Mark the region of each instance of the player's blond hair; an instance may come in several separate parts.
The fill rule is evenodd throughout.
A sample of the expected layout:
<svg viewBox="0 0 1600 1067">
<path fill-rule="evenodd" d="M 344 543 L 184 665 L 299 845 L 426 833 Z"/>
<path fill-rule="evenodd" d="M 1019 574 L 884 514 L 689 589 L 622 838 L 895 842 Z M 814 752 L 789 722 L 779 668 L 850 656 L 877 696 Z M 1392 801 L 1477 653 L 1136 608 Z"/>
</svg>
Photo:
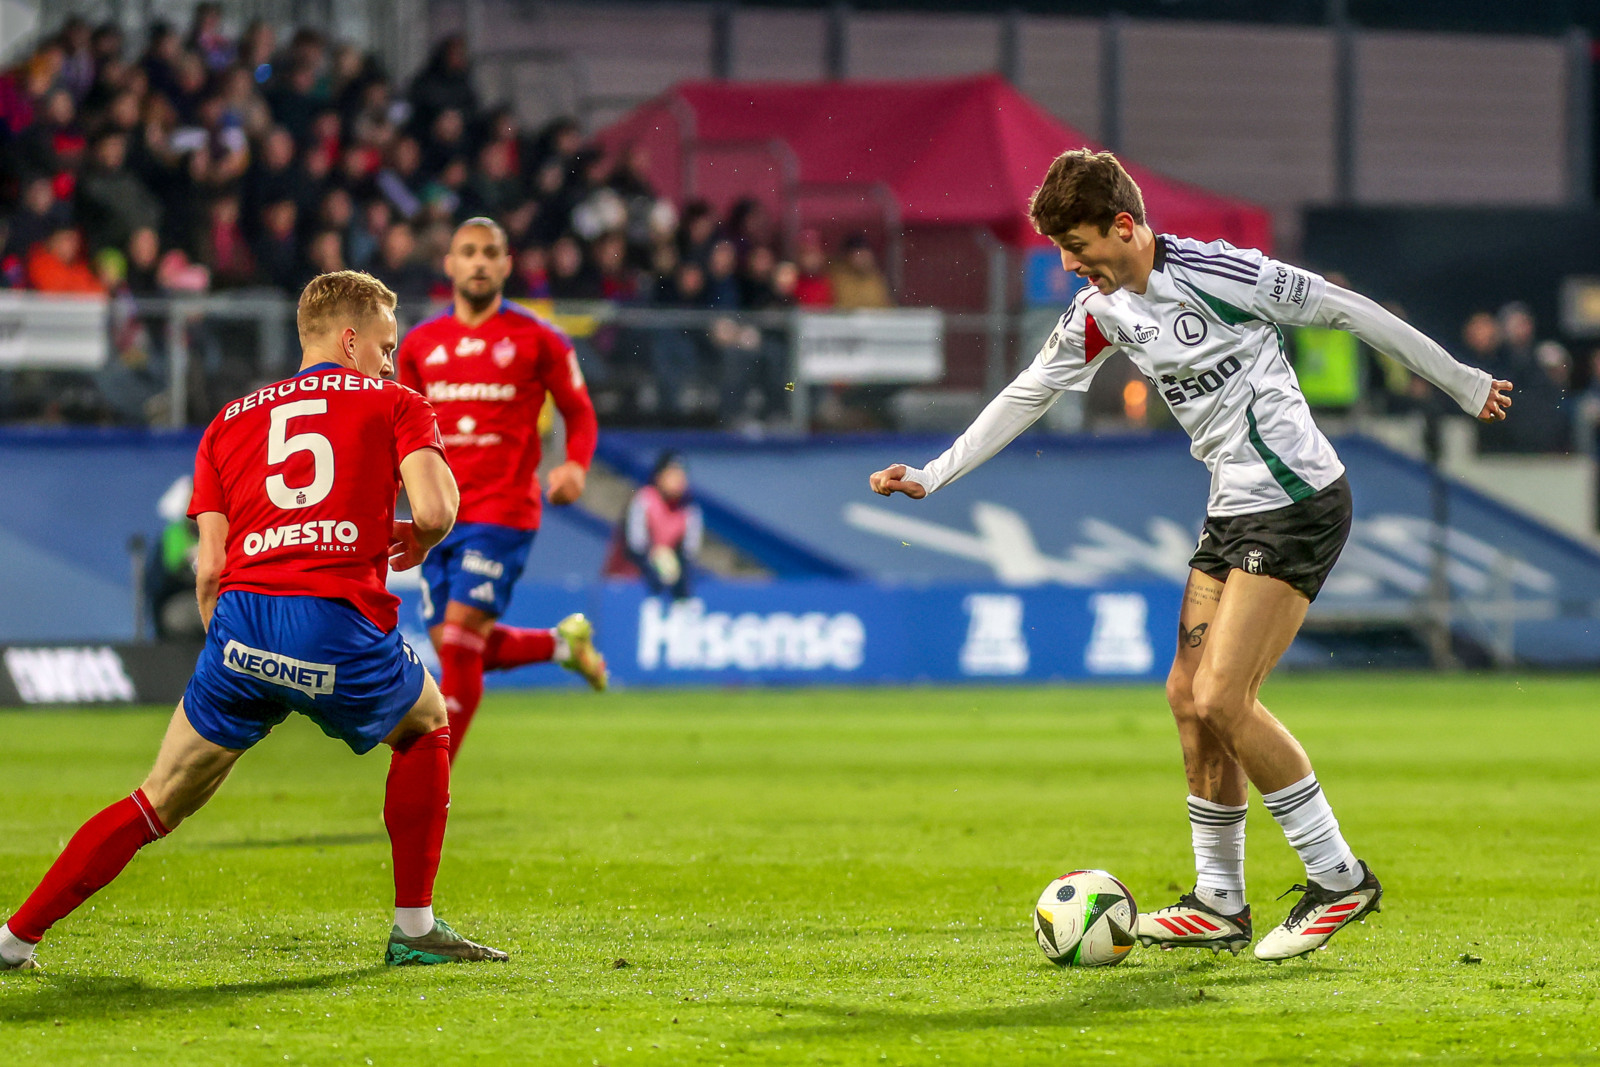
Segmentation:
<svg viewBox="0 0 1600 1067">
<path fill-rule="evenodd" d="M 1094 224 L 1103 235 L 1108 232 L 1117 215 L 1126 212 L 1139 224 L 1145 223 L 1144 203 L 1138 186 L 1112 153 L 1079 149 L 1063 153 L 1053 161 L 1042 183 L 1033 196 L 1028 210 L 1036 231 L 1047 237 L 1059 237 L 1085 223 Z"/>
<path fill-rule="evenodd" d="M 310 339 L 323 335 L 331 328 L 347 324 L 360 324 L 383 309 L 394 311 L 397 305 L 397 295 L 382 282 L 363 271 L 343 270 L 319 275 L 307 284 L 299 299 L 297 310 L 297 328 L 302 347 Z"/>
</svg>

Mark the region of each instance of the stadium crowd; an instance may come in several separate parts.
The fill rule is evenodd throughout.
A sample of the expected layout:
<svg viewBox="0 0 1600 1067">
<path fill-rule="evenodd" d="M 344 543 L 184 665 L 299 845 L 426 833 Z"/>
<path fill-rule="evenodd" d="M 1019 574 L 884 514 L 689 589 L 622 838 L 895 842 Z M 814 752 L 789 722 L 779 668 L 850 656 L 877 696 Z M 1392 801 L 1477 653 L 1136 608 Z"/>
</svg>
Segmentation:
<svg viewBox="0 0 1600 1067">
<path fill-rule="evenodd" d="M 0 278 L 7 287 L 134 297 L 262 290 L 292 297 L 316 273 L 348 267 L 370 271 L 398 293 L 405 318 L 414 321 L 451 295 L 439 267 L 455 223 L 482 214 L 504 223 L 516 261 L 508 296 L 737 312 L 799 306 L 872 307 L 890 304 L 889 289 L 865 238 L 847 240 L 832 263 L 817 233 L 805 232 L 788 248 L 771 212 L 755 200 L 738 203 L 722 218 L 702 201 L 676 206 L 655 193 L 638 150 L 608 155 L 586 144 L 578 124 L 566 118 L 526 131 L 508 107 L 485 107 L 474 88 L 464 40 L 446 38 L 407 87 L 397 86 L 374 56 L 305 28 L 281 38 L 268 22 L 253 22 L 236 40 L 225 34 L 218 4 L 200 3 L 186 32 L 159 22 L 136 50 L 113 22 L 95 28 L 76 16 L 0 79 Z M 625 378 L 613 401 L 675 416 L 763 417 L 780 401 L 782 371 L 774 338 L 729 319 L 700 330 L 606 331 L 583 343 L 586 369 L 599 392 Z M 157 403 L 161 339 L 147 318 L 125 313 L 110 374 L 72 389 L 29 390 L 27 374 L 0 384 L 0 419 L 142 421 Z M 227 373 L 215 333 L 190 330 L 208 371 L 196 383 L 201 409 L 251 382 Z"/>
<path fill-rule="evenodd" d="M 166 321 L 137 298 L 233 292 L 291 297 L 316 273 L 347 267 L 369 270 L 399 293 L 403 318 L 415 322 L 451 296 L 440 265 L 454 225 L 482 214 L 504 223 L 514 257 L 510 297 L 733 313 L 794 307 L 883 307 L 893 298 L 865 237 L 847 239 L 832 260 L 814 230 L 790 240 L 761 201 L 742 200 L 721 217 L 704 201 L 675 205 L 652 189 L 640 150 L 601 153 L 570 118 L 527 131 L 507 106 L 486 106 L 475 90 L 464 40 L 447 37 L 408 85 L 399 87 L 374 56 L 303 27 L 282 38 L 269 22 L 253 22 L 236 39 L 225 33 L 218 4 L 200 3 L 186 31 L 158 22 L 138 49 L 113 22 L 96 27 L 75 16 L 0 79 L 0 286 L 61 293 L 88 292 L 113 296 L 113 361 L 96 375 L 0 371 L 0 421 L 140 422 L 165 418 Z M 781 415 L 788 358 L 783 332 L 718 314 L 699 327 L 602 328 L 576 339 L 602 416 L 615 421 L 749 423 Z M 1515 304 L 1468 319 L 1455 354 L 1518 384 L 1518 418 L 1480 432 L 1484 450 L 1531 452 L 1593 451 L 1600 416 L 1600 366 L 1577 368 L 1557 341 L 1538 341 L 1528 308 Z M 193 356 L 188 417 L 197 422 L 271 371 L 236 353 L 261 347 L 235 326 L 201 320 L 183 326 Z M 1362 357 L 1361 407 L 1379 412 L 1425 409 L 1434 401 L 1398 364 Z M 1319 359 L 1355 342 L 1300 334 L 1298 368 L 1314 406 L 1350 407 L 1338 390 L 1318 401 L 1305 357 L 1314 345 Z M 1114 421 L 1161 421 L 1141 404 L 1131 418 L 1119 382 L 1106 391 Z"/>
</svg>

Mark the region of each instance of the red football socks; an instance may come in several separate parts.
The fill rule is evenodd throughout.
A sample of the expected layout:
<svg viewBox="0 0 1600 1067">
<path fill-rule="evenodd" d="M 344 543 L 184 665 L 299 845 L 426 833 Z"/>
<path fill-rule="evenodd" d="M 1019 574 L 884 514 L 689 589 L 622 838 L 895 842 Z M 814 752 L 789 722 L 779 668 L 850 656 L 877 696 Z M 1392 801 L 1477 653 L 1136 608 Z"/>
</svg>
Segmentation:
<svg viewBox="0 0 1600 1067">
<path fill-rule="evenodd" d="M 481 701 L 483 685 L 485 639 L 469 629 L 458 624 L 445 623 L 440 641 L 439 656 L 441 667 L 440 687 L 446 701 L 449 720 L 449 758 L 453 761 Z"/>
<path fill-rule="evenodd" d="M 542 629 L 526 629 L 496 625 L 488 636 L 483 657 L 483 665 L 485 670 L 499 670 L 513 668 L 533 663 L 551 661 L 555 651 L 555 631 Z"/>
<path fill-rule="evenodd" d="M 452 744 L 450 728 L 445 727 L 424 735 L 393 754 L 387 781 L 384 818 L 391 839 L 397 908 L 424 908 L 432 905 L 433 885 L 440 861 L 448 814 L 450 767 Z"/>
<path fill-rule="evenodd" d="M 34 892 L 6 924 L 17 937 L 36 944 L 52 926 L 112 880 L 124 869 L 140 848 L 165 836 L 169 832 L 160 820 L 142 788 L 97 813 L 78 830 Z"/>
</svg>

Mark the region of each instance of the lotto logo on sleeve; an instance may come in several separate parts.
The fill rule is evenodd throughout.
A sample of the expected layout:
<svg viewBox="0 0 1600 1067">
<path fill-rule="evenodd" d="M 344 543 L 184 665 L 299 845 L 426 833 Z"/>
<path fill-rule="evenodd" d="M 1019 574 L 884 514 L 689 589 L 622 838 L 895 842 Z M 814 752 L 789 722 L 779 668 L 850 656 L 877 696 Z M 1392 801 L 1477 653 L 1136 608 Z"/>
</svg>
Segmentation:
<svg viewBox="0 0 1600 1067">
<path fill-rule="evenodd" d="M 304 661 L 247 646 L 235 640 L 230 640 L 224 648 L 224 663 L 227 668 L 237 673 L 254 677 L 273 684 L 301 691 L 312 697 L 334 693 L 335 665 Z"/>
</svg>

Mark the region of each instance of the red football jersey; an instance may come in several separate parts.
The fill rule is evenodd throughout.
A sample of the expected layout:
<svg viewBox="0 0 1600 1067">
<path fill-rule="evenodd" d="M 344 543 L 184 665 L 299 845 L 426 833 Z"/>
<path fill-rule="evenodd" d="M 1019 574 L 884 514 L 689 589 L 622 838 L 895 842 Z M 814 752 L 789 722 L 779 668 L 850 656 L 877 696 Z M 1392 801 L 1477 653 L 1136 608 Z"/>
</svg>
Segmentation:
<svg viewBox="0 0 1600 1067">
<path fill-rule="evenodd" d="M 531 530 L 539 525 L 541 500 L 537 473 L 541 452 L 537 423 L 548 390 L 565 421 L 567 459 L 588 468 L 597 442 L 597 421 L 572 345 L 563 333 L 514 303 L 503 300 L 498 311 L 475 329 L 455 319 L 453 306 L 414 327 L 401 342 L 395 359 L 397 380 L 427 397 L 437 411 L 449 462 L 462 492 L 458 523 L 478 522 Z"/>
<path fill-rule="evenodd" d="M 221 587 L 274 595 L 306 595 L 346 600 L 386 633 L 396 627 L 398 599 L 386 589 L 389 550 L 402 459 L 422 447 L 444 451 L 432 407 L 413 391 L 388 380 L 370 378 L 329 362 L 302 371 L 294 377 L 255 391 L 227 405 L 204 432 L 197 455 L 189 516 L 218 511 L 229 521 Z"/>
</svg>

